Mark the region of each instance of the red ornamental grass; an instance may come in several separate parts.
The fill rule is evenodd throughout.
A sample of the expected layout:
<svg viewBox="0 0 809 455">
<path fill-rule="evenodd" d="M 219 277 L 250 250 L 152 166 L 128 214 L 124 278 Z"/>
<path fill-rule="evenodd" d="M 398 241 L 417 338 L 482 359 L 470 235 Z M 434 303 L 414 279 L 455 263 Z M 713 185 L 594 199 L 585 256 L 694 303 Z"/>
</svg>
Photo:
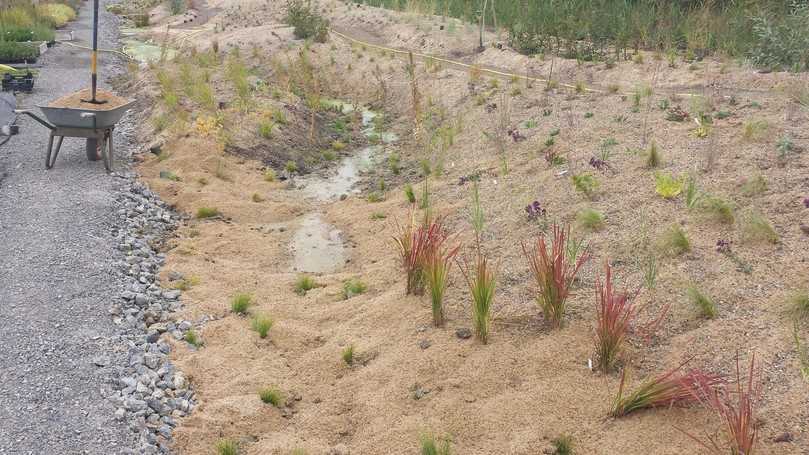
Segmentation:
<svg viewBox="0 0 809 455">
<path fill-rule="evenodd" d="M 435 327 L 443 326 L 444 322 L 443 298 L 446 290 L 448 276 L 452 264 L 452 260 L 458 252 L 460 246 L 451 247 L 447 245 L 448 236 L 440 220 L 431 224 L 426 231 L 427 240 L 422 263 L 424 275 L 430 291 L 433 320 Z"/>
<path fill-rule="evenodd" d="M 607 373 L 611 370 L 623 348 L 633 322 L 638 313 L 636 305 L 632 302 L 631 297 L 626 291 L 616 292 L 613 287 L 612 276 L 612 270 L 609 263 L 605 263 L 605 278 L 603 284 L 598 277 L 596 281 L 596 294 L 598 302 L 597 311 L 597 322 L 595 331 L 596 341 L 596 359 L 601 370 Z"/>
<path fill-rule="evenodd" d="M 697 384 L 708 389 L 713 389 L 725 382 L 721 376 L 710 374 L 697 369 L 682 371 L 683 364 L 656 377 L 646 379 L 634 390 L 628 394 L 624 394 L 628 376 L 627 370 L 623 371 L 619 388 L 610 414 L 614 417 L 621 417 L 638 410 L 660 407 L 666 407 L 689 404 L 699 400 L 693 391 Z"/>
<path fill-rule="evenodd" d="M 724 444 L 711 436 L 707 436 L 707 442 L 686 434 L 705 448 L 716 454 L 749 455 L 754 455 L 757 438 L 756 417 L 756 405 L 761 393 L 761 386 L 760 379 L 756 379 L 755 366 L 755 354 L 751 359 L 747 381 L 742 378 L 739 359 L 737 354 L 736 363 L 736 381 L 732 384 L 723 384 L 718 388 L 707 382 L 703 381 L 695 382 L 690 388 L 693 396 L 718 415 L 725 425 L 726 440 Z"/>
<path fill-rule="evenodd" d="M 403 226 L 397 222 L 399 233 L 393 239 L 397 246 L 401 257 L 403 267 L 407 275 L 406 290 L 406 294 L 422 295 L 424 291 L 423 263 L 423 255 L 429 239 L 423 227 L 419 227 L 416 225 L 413 212 L 410 214 L 407 224 Z"/>
<path fill-rule="evenodd" d="M 524 242 L 522 247 L 537 286 L 537 301 L 541 308 L 545 317 L 555 329 L 562 326 L 566 305 L 566 301 L 570 293 L 570 288 L 580 268 L 588 258 L 587 251 L 580 255 L 574 264 L 573 259 L 567 256 L 566 241 L 570 234 L 570 228 L 562 229 L 557 225 L 553 225 L 553 238 L 550 253 L 544 234 L 537 237 L 535 248 L 529 249 Z"/>
<path fill-rule="evenodd" d="M 495 294 L 496 282 L 496 267 L 492 267 L 489 263 L 484 253 L 478 250 L 475 257 L 474 263 L 470 264 L 466 259 L 462 262 L 458 260 L 458 265 L 469 287 L 473 302 L 472 308 L 473 322 L 476 337 L 482 344 L 487 344 L 488 340 L 490 314 Z"/>
</svg>

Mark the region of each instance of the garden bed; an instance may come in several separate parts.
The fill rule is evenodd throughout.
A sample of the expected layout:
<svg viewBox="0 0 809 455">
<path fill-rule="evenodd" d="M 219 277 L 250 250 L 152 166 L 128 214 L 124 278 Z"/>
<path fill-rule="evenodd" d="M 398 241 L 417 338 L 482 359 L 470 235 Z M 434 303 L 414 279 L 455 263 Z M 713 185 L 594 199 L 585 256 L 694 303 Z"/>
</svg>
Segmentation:
<svg viewBox="0 0 809 455">
<path fill-rule="evenodd" d="M 35 63 L 38 59 L 40 55 L 39 47 L 32 43 L 24 43 L 5 41 L 0 41 L 0 63 L 8 64 L 9 63 Z"/>
</svg>

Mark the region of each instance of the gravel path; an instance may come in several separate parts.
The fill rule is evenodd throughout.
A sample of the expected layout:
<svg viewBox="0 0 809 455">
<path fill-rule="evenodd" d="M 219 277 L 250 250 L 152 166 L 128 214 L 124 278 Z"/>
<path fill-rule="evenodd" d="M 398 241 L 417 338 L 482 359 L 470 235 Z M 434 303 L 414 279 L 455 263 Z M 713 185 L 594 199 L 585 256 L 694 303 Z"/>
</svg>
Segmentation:
<svg viewBox="0 0 809 455">
<path fill-rule="evenodd" d="M 120 207 L 133 186 L 131 175 L 106 175 L 102 163 L 86 161 L 82 139 L 66 139 L 54 170 L 44 171 L 44 152 L 49 132 L 28 117 L 18 119 L 21 134 L 0 148 L 0 454 L 112 454 L 144 452 L 137 426 L 127 421 L 111 396 L 121 395 L 120 377 L 132 372 L 133 335 L 126 335 L 126 326 L 109 314 L 123 291 L 132 288 L 127 275 L 119 270 L 124 258 L 119 244 L 131 225 Z M 89 86 L 89 53 L 64 45 L 57 45 L 40 60 L 43 66 L 33 95 L 21 96 L 19 104 L 27 108 Z M 80 44 L 89 42 L 92 14 L 89 1 L 72 27 Z M 115 47 L 116 18 L 102 11 L 100 47 Z M 101 58 L 100 81 L 120 70 L 121 64 L 106 54 Z M 131 324 L 132 330 L 146 328 L 140 322 Z M 118 148 L 127 143 L 118 133 Z"/>
</svg>

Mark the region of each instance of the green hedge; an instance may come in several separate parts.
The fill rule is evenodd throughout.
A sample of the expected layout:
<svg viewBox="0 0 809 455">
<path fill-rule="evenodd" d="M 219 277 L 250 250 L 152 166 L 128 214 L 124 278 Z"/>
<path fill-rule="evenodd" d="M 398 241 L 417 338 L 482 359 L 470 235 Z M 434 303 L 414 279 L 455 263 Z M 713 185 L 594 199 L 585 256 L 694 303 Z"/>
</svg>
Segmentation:
<svg viewBox="0 0 809 455">
<path fill-rule="evenodd" d="M 5 41 L 0 41 L 0 63 L 16 63 L 26 61 L 35 61 L 39 56 L 39 47 L 30 43 L 24 43 Z"/>
</svg>

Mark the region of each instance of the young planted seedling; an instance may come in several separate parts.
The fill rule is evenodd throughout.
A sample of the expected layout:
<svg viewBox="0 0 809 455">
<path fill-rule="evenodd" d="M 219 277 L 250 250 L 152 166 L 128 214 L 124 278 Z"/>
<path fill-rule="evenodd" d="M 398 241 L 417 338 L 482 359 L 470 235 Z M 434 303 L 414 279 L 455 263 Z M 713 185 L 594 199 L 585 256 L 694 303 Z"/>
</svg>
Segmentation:
<svg viewBox="0 0 809 455">
<path fill-rule="evenodd" d="M 656 286 L 658 271 L 658 264 L 656 255 L 653 253 L 648 253 L 641 263 L 641 267 L 643 275 L 644 286 L 650 290 L 654 290 Z"/>
<path fill-rule="evenodd" d="M 421 455 L 451 455 L 450 441 L 448 438 L 436 439 L 432 434 L 426 434 L 421 436 L 420 440 L 421 446 Z"/>
<path fill-rule="evenodd" d="M 566 239 L 570 237 L 570 228 L 564 229 L 554 224 L 552 231 L 553 238 L 550 252 L 544 234 L 537 237 L 534 248 L 529 248 L 523 241 L 522 246 L 524 254 L 529 262 L 529 266 L 537 287 L 537 301 L 541 308 L 546 319 L 554 328 L 562 327 L 566 306 L 566 301 L 569 295 L 572 284 L 580 268 L 589 257 L 586 251 L 575 260 L 568 255 Z"/>
<path fill-rule="evenodd" d="M 716 221 L 723 224 L 733 224 L 735 220 L 735 217 L 733 205 L 720 197 L 705 195 L 701 204 L 701 209 L 708 215 Z"/>
<path fill-rule="evenodd" d="M 221 214 L 218 209 L 210 207 L 199 207 L 195 216 L 199 219 L 204 219 L 216 217 Z"/>
<path fill-rule="evenodd" d="M 599 185 L 595 177 L 588 173 L 579 174 L 571 176 L 571 180 L 576 190 L 583 194 L 589 199 L 594 199 Z"/>
<path fill-rule="evenodd" d="M 554 448 L 553 455 L 573 455 L 573 441 L 571 437 L 563 434 L 552 440 L 551 443 Z"/>
<path fill-rule="evenodd" d="M 248 309 L 252 303 L 252 295 L 244 293 L 239 293 L 234 296 L 231 301 L 231 311 L 238 314 L 242 315 L 246 314 Z"/>
<path fill-rule="evenodd" d="M 766 137 L 769 130 L 769 123 L 765 120 L 751 120 L 744 123 L 743 130 L 743 138 L 748 141 L 755 142 L 762 140 Z"/>
<path fill-rule="evenodd" d="M 257 315 L 252 319 L 251 324 L 251 329 L 259 334 L 259 337 L 263 339 L 266 338 L 273 324 L 273 320 L 266 316 L 261 315 Z"/>
<path fill-rule="evenodd" d="M 793 338 L 799 361 L 799 370 L 805 382 L 809 383 L 809 351 L 800 337 L 800 323 L 796 320 L 793 325 Z"/>
<path fill-rule="evenodd" d="M 586 208 L 579 212 L 576 217 L 577 225 L 581 228 L 590 231 L 598 231 L 604 226 L 604 216 L 599 212 L 591 208 Z"/>
<path fill-rule="evenodd" d="M 277 176 L 274 170 L 272 169 L 267 169 L 264 173 L 263 177 L 266 182 L 274 182 L 277 180 Z"/>
<path fill-rule="evenodd" d="M 743 183 L 741 187 L 741 193 L 746 196 L 750 197 L 759 195 L 764 193 L 767 189 L 767 181 L 762 175 L 758 175 L 750 179 Z"/>
<path fill-rule="evenodd" d="M 467 260 L 457 262 L 468 285 L 472 297 L 473 303 L 472 307 L 474 331 L 477 339 L 485 345 L 488 341 L 490 313 L 494 298 L 496 285 L 496 271 L 490 264 L 487 257 L 479 250 L 475 256 L 474 263 L 470 264 Z"/>
<path fill-rule="evenodd" d="M 319 286 L 314 277 L 307 275 L 300 275 L 297 279 L 295 283 L 294 288 L 296 294 L 303 296 L 310 290 L 314 289 Z"/>
<path fill-rule="evenodd" d="M 652 141 L 649 149 L 646 155 L 645 163 L 647 168 L 654 169 L 659 167 L 662 163 L 662 157 L 657 145 L 655 141 Z"/>
<path fill-rule="evenodd" d="M 411 184 L 407 183 L 404 187 L 404 190 L 407 201 L 411 204 L 415 204 L 416 202 L 416 197 L 414 191 L 414 190 Z"/>
<path fill-rule="evenodd" d="M 738 354 L 736 361 L 735 380 L 730 382 L 717 382 L 706 376 L 696 378 L 689 386 L 692 396 L 706 407 L 714 412 L 724 428 L 724 441 L 719 440 L 715 434 L 706 435 L 705 439 L 701 440 L 689 435 L 693 439 L 706 449 L 717 454 L 723 453 L 738 454 L 755 454 L 758 436 L 759 421 L 757 417 L 757 407 L 762 391 L 760 375 L 755 372 L 755 354 L 751 358 L 747 379 L 742 376 Z"/>
<path fill-rule="evenodd" d="M 656 193 L 665 199 L 674 199 L 681 194 L 684 186 L 683 179 L 675 179 L 671 174 L 659 172 L 655 174 L 655 187 Z"/>
<path fill-rule="evenodd" d="M 353 365 L 355 358 L 355 348 L 353 343 L 342 350 L 341 357 L 345 364 L 349 365 Z"/>
<path fill-rule="evenodd" d="M 342 296 L 345 301 L 357 295 L 363 294 L 367 289 L 367 285 L 357 278 L 351 278 L 353 279 L 346 280 L 343 284 L 343 289 Z"/>
<path fill-rule="evenodd" d="M 436 220 L 428 227 L 425 234 L 428 238 L 426 242 L 427 246 L 423 255 L 423 271 L 430 291 L 433 322 L 436 327 L 440 327 L 444 325 L 443 297 L 446 290 L 448 277 L 452 262 L 461 246 L 447 246 L 448 235 L 440 220 Z"/>
<path fill-rule="evenodd" d="M 269 388 L 265 388 L 259 392 L 259 396 L 262 402 L 266 404 L 271 404 L 272 406 L 279 407 L 283 404 L 283 395 L 280 390 L 274 387 Z"/>
<path fill-rule="evenodd" d="M 750 211 L 742 218 L 741 225 L 741 237 L 744 242 L 768 242 L 776 245 L 781 239 L 770 223 L 761 213 L 754 211 Z"/>
<path fill-rule="evenodd" d="M 201 347 L 203 343 L 201 339 L 193 329 L 189 329 L 184 336 L 184 340 L 189 344 L 197 348 Z"/>
<path fill-rule="evenodd" d="M 605 277 L 603 284 L 600 278 L 596 278 L 597 315 L 595 332 L 596 360 L 599 367 L 605 374 L 612 370 L 622 351 L 631 329 L 634 320 L 637 315 L 637 309 L 632 300 L 632 296 L 626 291 L 616 291 L 613 287 L 612 270 L 609 263 L 605 263 Z"/>
<path fill-rule="evenodd" d="M 406 283 L 406 295 L 421 295 L 424 291 L 423 260 L 424 252 L 427 246 L 425 242 L 429 239 L 423 235 L 423 228 L 416 225 L 415 218 L 415 213 L 411 211 L 406 224 L 402 225 L 397 222 L 397 225 L 399 233 L 393 237 L 394 242 L 398 248 L 404 270 L 407 278 Z"/>
<path fill-rule="evenodd" d="M 789 307 L 790 305 L 790 311 L 796 320 L 800 320 L 809 319 L 809 292 L 803 291 L 796 293 L 790 297 Z"/>
<path fill-rule="evenodd" d="M 232 440 L 228 439 L 221 439 L 216 443 L 215 447 L 218 455 L 239 455 L 239 448 L 238 443 Z"/>
<path fill-rule="evenodd" d="M 266 120 L 262 120 L 258 126 L 259 136 L 265 139 L 271 139 L 273 134 L 274 124 L 272 121 Z"/>
<path fill-rule="evenodd" d="M 712 319 L 716 317 L 717 313 L 716 305 L 711 298 L 703 294 L 696 286 L 692 285 L 687 288 L 687 295 L 692 304 L 697 308 L 700 313 L 700 316 L 707 319 Z"/>
<path fill-rule="evenodd" d="M 685 195 L 685 199 L 686 207 L 690 209 L 695 208 L 699 204 L 703 197 L 703 194 L 699 191 L 697 187 L 696 180 L 692 175 L 686 180 Z"/>
<path fill-rule="evenodd" d="M 482 247 L 482 237 L 484 226 L 484 213 L 481 203 L 477 180 L 473 185 L 470 219 L 475 235 L 475 254 L 473 262 L 465 258 L 463 261 L 455 259 L 469 287 L 473 302 L 472 308 L 473 322 L 476 338 L 484 344 L 488 342 L 489 325 L 490 313 L 494 298 L 496 285 L 496 267 L 491 266 Z"/>
<path fill-rule="evenodd" d="M 624 394 L 629 378 L 626 368 L 622 373 L 620 385 L 610 413 L 613 417 L 621 417 L 642 409 L 656 408 L 690 404 L 698 401 L 692 390 L 696 385 L 703 386 L 707 389 L 714 389 L 724 382 L 722 377 L 704 372 L 696 369 L 683 372 L 682 369 L 685 364 L 681 365 L 658 376 L 646 379 L 629 394 Z"/>
<path fill-rule="evenodd" d="M 673 256 L 677 256 L 690 251 L 690 243 L 684 230 L 679 225 L 674 224 L 660 237 L 659 245 L 662 251 Z"/>
</svg>

